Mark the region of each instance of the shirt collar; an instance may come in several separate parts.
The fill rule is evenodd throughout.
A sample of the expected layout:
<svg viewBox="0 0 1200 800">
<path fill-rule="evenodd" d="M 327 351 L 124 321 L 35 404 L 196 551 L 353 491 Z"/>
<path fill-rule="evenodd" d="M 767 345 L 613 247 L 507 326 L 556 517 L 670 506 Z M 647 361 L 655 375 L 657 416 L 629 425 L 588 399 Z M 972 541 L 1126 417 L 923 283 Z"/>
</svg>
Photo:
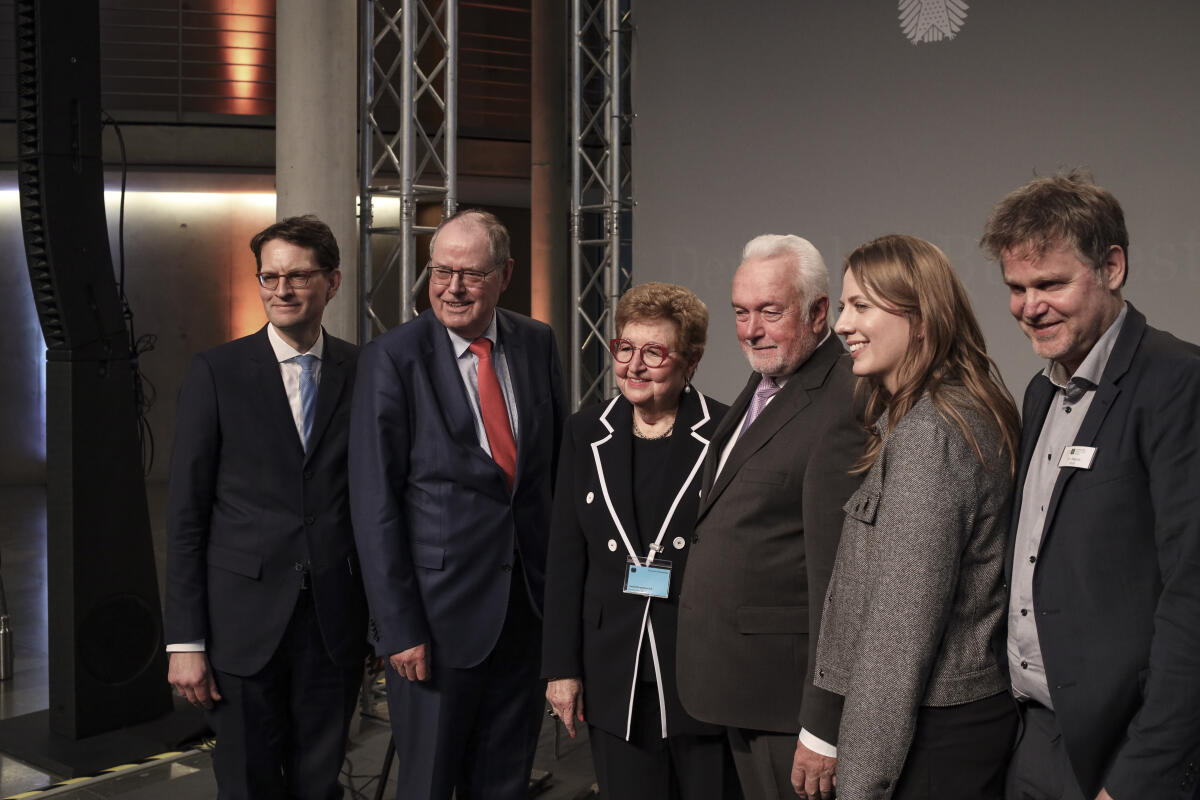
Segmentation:
<svg viewBox="0 0 1200 800">
<path fill-rule="evenodd" d="M 1084 384 L 1086 388 L 1098 386 L 1102 377 L 1128 312 L 1128 304 L 1123 304 L 1121 311 L 1102 336 L 1098 339 L 1073 375 L 1068 375 L 1065 368 L 1057 362 L 1050 360 L 1042 373 L 1059 389 L 1066 389 L 1069 383 Z"/>
<path fill-rule="evenodd" d="M 267 329 L 268 338 L 278 362 L 285 362 L 303 354 L 298 351 L 284 340 L 273 324 L 268 323 Z M 307 353 L 314 356 L 319 360 L 323 358 L 324 333 L 322 329 L 316 341 Z"/>
<path fill-rule="evenodd" d="M 462 337 L 448 328 L 446 328 L 455 357 L 460 358 L 465 354 L 474 340 L 470 340 Z M 498 341 L 497 315 L 494 310 L 492 318 L 487 329 L 483 332 L 482 337 L 491 340 L 494 349 Z"/>
</svg>

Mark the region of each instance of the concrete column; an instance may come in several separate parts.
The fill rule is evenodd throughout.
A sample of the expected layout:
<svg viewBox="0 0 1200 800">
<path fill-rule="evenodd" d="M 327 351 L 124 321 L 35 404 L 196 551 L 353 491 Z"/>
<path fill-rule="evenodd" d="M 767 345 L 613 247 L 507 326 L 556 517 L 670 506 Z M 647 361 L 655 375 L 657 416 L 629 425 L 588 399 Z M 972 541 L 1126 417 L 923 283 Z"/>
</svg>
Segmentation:
<svg viewBox="0 0 1200 800">
<path fill-rule="evenodd" d="M 552 325 L 557 337 L 566 371 L 571 338 L 570 258 L 568 249 L 569 191 L 567 124 L 567 4 L 560 0 L 532 0 L 531 19 L 532 60 L 531 73 L 531 315 Z"/>
<path fill-rule="evenodd" d="M 358 232 L 356 214 L 357 184 L 357 3 L 353 0 L 288 0 L 277 3 L 276 30 L 276 156 L 277 218 L 312 212 L 329 224 L 338 241 L 341 257 L 342 283 L 337 297 L 325 310 L 325 327 L 334 335 L 352 341 L 358 340 Z"/>
</svg>

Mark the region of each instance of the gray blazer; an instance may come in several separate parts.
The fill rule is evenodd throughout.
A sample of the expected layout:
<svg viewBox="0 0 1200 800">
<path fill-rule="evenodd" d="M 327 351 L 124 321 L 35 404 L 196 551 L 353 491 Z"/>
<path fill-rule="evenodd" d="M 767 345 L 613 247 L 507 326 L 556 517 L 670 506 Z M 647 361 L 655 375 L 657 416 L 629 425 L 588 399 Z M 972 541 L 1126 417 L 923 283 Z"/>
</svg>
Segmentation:
<svg viewBox="0 0 1200 800">
<path fill-rule="evenodd" d="M 860 487 L 845 505 L 845 523 L 826 600 L 816 657 L 815 685 L 846 697 L 839 730 L 838 797 L 847 800 L 890 797 L 906 760 L 919 707 L 958 705 L 992 696 L 1008 689 L 998 658 L 1006 608 L 1003 571 L 1012 482 L 998 432 L 977 414 L 961 409 L 988 463 L 984 468 L 956 423 L 943 418 L 927 395 L 898 423 Z M 886 413 L 876 424 L 886 432 Z"/>
</svg>

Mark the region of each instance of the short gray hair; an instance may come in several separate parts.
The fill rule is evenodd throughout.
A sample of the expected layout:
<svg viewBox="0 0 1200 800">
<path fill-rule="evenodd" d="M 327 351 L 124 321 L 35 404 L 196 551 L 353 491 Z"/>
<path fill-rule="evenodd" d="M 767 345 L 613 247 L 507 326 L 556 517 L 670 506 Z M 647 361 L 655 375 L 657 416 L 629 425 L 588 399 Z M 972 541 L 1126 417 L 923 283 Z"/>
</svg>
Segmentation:
<svg viewBox="0 0 1200 800">
<path fill-rule="evenodd" d="M 821 295 L 829 295 L 829 272 L 818 249 L 810 241 L 795 235 L 762 234 L 752 239 L 743 248 L 742 260 L 761 260 L 786 256 L 794 267 L 796 287 L 804 306 L 804 322 L 811 321 L 813 302 Z"/>
</svg>

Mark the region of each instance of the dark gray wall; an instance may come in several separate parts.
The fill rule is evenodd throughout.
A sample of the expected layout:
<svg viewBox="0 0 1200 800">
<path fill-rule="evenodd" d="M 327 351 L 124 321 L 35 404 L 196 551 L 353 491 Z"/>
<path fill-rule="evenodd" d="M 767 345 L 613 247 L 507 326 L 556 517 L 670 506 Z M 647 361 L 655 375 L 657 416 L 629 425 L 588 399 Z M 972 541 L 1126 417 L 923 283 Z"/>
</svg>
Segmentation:
<svg viewBox="0 0 1200 800">
<path fill-rule="evenodd" d="M 832 272 L 834 307 L 840 290 L 840 260 L 858 244 L 883 233 L 900 232 L 926 237 L 944 249 L 965 280 L 994 356 L 1017 399 L 1039 363 L 1007 311 L 1007 296 L 996 267 L 976 247 L 991 204 L 1028 179 L 1066 166 L 1087 165 L 1124 205 L 1131 236 L 1130 276 L 1125 295 L 1156 324 L 1192 341 L 1200 340 L 1200 234 L 1200 48 L 1195 47 L 1200 5 L 1191 1 L 997 0 L 971 2 L 964 27 L 953 41 L 913 46 L 900 30 L 896 2 L 657 0 L 635 3 L 634 110 L 634 280 L 669 280 L 692 287 L 710 305 L 710 342 L 696 384 L 725 401 L 733 398 L 748 370 L 734 339 L 728 285 L 744 242 L 760 232 L 799 233 L 817 244 Z"/>
</svg>

